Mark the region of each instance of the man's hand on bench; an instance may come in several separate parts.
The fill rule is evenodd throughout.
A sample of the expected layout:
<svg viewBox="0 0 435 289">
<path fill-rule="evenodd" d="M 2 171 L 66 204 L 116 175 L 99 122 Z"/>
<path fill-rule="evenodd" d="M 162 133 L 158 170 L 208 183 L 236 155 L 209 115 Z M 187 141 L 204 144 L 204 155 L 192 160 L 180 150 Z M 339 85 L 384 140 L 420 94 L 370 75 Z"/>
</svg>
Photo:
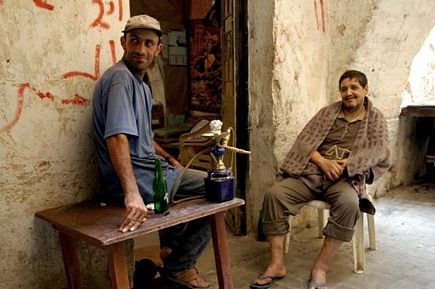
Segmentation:
<svg viewBox="0 0 435 289">
<path fill-rule="evenodd" d="M 139 227 L 142 223 L 146 222 L 147 210 L 143 201 L 142 197 L 138 194 L 130 195 L 125 197 L 124 201 L 126 209 L 126 216 L 124 220 L 119 229 L 122 232 L 133 231 Z"/>
</svg>

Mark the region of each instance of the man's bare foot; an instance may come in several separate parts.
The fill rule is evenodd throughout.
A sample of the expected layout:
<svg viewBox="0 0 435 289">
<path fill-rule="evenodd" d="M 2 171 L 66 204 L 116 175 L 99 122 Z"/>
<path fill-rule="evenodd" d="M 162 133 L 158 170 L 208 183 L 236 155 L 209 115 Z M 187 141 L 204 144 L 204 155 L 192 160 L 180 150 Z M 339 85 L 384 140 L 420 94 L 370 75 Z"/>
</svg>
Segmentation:
<svg viewBox="0 0 435 289">
<path fill-rule="evenodd" d="M 313 268 L 311 272 L 311 276 L 309 281 L 308 284 L 308 289 L 328 289 L 327 285 L 326 284 L 326 271 L 323 270 L 319 268 Z"/>
<path fill-rule="evenodd" d="M 263 274 L 259 275 L 251 285 L 254 284 L 260 285 L 270 284 L 274 282 L 275 280 L 283 278 L 286 274 L 286 268 L 282 265 L 274 265 L 272 264 L 268 266 L 268 267 L 264 272 Z"/>
</svg>

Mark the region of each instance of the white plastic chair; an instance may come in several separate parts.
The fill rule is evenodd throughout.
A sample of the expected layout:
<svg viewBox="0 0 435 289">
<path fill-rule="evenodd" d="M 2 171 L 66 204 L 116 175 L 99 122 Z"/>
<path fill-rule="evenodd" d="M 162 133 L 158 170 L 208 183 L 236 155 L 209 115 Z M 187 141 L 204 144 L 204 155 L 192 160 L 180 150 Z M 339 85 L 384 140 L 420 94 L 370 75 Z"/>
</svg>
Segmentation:
<svg viewBox="0 0 435 289">
<path fill-rule="evenodd" d="M 361 212 L 361 215 L 356 224 L 355 229 L 355 233 L 352 240 L 353 246 L 353 255 L 354 273 L 363 273 L 365 269 L 365 256 L 364 233 L 364 216 L 367 215 L 370 250 L 376 250 L 376 243 L 375 228 L 374 215 L 372 215 Z M 318 211 L 318 237 L 323 239 L 323 229 L 326 225 L 329 215 L 330 204 L 324 201 L 318 200 L 312 200 L 314 201 L 307 202 L 306 205 L 316 208 Z M 287 254 L 289 249 L 291 228 L 292 220 L 293 216 L 289 216 L 288 220 L 290 228 L 288 233 L 286 234 L 284 242 L 284 253 Z"/>
</svg>

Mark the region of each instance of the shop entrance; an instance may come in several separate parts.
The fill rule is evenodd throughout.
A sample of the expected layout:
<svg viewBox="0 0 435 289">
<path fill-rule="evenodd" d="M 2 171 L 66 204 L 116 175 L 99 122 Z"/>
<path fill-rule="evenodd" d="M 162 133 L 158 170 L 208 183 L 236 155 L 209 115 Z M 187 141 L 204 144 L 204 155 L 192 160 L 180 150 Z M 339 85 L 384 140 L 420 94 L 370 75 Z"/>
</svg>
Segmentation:
<svg viewBox="0 0 435 289">
<path fill-rule="evenodd" d="M 234 132 L 233 145 L 243 149 L 248 149 L 248 106 L 247 83 L 247 55 L 246 2 L 241 0 L 185 0 L 181 1 L 161 0 L 130 0 L 131 15 L 147 14 L 159 20 L 163 31 L 164 51 L 148 73 L 148 81 L 154 96 L 153 118 L 156 140 L 175 155 L 179 154 L 179 135 L 190 131 L 198 122 L 216 119 L 222 120 L 224 129 L 231 127 Z M 237 181 L 236 190 L 237 197 L 245 198 L 248 173 L 248 157 L 244 155 L 236 155 L 233 159 L 229 156 L 225 161 L 227 166 L 231 166 Z M 235 234 L 246 234 L 246 218 L 245 207 L 235 209 L 227 214 L 227 222 Z M 206 158 L 196 163 L 197 168 L 206 170 L 209 166 Z"/>
</svg>

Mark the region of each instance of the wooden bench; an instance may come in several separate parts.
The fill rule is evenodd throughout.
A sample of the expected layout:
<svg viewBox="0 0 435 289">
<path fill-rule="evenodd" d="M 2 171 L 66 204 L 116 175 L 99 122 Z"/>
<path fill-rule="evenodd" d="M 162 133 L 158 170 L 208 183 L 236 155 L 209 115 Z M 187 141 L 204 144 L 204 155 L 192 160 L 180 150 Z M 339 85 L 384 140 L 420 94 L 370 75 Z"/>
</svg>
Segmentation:
<svg viewBox="0 0 435 289">
<path fill-rule="evenodd" d="M 180 203 L 170 208 L 169 214 L 165 215 L 150 214 L 146 222 L 135 231 L 123 233 L 117 230 L 124 217 L 124 208 L 113 206 L 101 206 L 97 203 L 85 202 L 37 212 L 36 216 L 52 224 L 55 229 L 59 231 L 60 242 L 65 268 L 68 289 L 82 289 L 83 285 L 75 244 L 75 240 L 81 240 L 107 251 L 110 280 L 113 289 L 130 289 L 126 256 L 124 248 L 124 241 L 182 223 L 208 216 L 210 220 L 219 289 L 233 289 L 230 260 L 224 216 L 228 209 L 239 206 L 245 203 L 242 199 L 236 199 L 221 203 L 211 203 L 202 198 Z"/>
</svg>

